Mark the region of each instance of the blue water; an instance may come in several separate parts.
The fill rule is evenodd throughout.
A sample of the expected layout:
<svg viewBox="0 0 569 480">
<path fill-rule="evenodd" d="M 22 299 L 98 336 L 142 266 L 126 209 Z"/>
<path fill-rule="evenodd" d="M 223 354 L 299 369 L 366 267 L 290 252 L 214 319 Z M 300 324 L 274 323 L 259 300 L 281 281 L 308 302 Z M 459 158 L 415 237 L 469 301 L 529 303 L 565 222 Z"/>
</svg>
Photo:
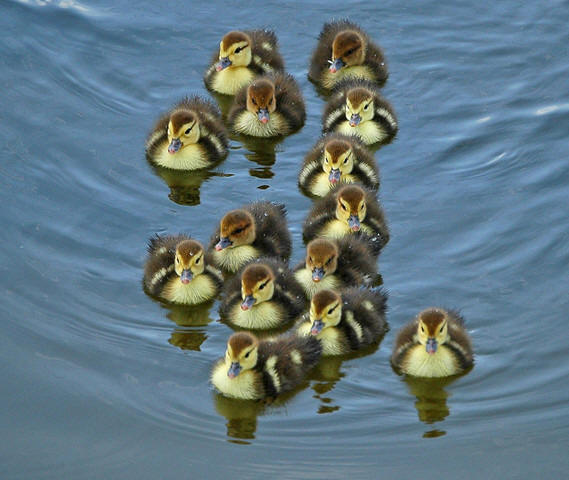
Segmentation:
<svg viewBox="0 0 569 480">
<path fill-rule="evenodd" d="M 567 136 L 569 132 L 569 3 L 562 1 L 522 4 L 508 0 L 488 5 L 471 2 L 308 2 L 254 2 L 247 6 L 186 2 L 90 2 L 31 0 L 0 3 L 0 223 L 0 342 L 1 478 L 244 478 L 463 478 L 567 478 L 569 433 L 568 344 L 567 335 L 569 240 Z M 378 262 L 389 295 L 389 331 L 377 349 L 355 359 L 325 361 L 299 391 L 271 407 L 229 401 L 217 395 L 208 382 L 210 367 L 223 352 L 230 329 L 218 321 L 217 303 L 200 309 L 169 308 L 149 299 L 140 289 L 146 242 L 152 234 L 186 232 L 206 242 L 223 212 L 259 198 L 286 203 L 294 245 L 292 265 L 303 257 L 301 224 L 312 202 L 297 190 L 298 166 L 320 134 L 320 115 L 325 102 L 306 77 L 309 56 L 324 21 L 346 17 L 361 24 L 384 49 L 391 73 L 383 92 L 398 114 L 400 129 L 395 141 L 376 152 L 382 178 L 380 197 L 390 223 L 391 239 Z M 188 93 L 205 94 L 201 76 L 222 35 L 230 29 L 268 27 L 276 31 L 288 71 L 297 77 L 306 100 L 307 123 L 299 133 L 273 144 L 232 140 L 230 156 L 207 176 L 168 176 L 151 168 L 144 158 L 144 141 L 158 115 Z M 388 360 L 397 330 L 420 310 L 433 304 L 461 309 L 474 343 L 477 363 L 470 373 L 452 382 L 407 381 L 392 371 Z"/>
</svg>

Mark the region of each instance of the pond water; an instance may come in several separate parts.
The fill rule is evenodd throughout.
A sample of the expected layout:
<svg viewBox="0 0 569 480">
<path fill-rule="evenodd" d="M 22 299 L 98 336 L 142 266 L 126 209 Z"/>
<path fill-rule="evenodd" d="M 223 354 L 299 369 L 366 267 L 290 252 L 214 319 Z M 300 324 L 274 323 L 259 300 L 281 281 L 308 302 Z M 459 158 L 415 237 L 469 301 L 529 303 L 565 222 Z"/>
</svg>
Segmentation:
<svg viewBox="0 0 569 480">
<path fill-rule="evenodd" d="M 279 478 L 566 478 L 569 461 L 568 317 L 569 213 L 568 127 L 569 123 L 569 5 L 566 1 L 534 2 L 386 2 L 253 2 L 246 7 L 216 2 L 157 2 L 24 0 L 0 3 L 0 124 L 1 273 L 0 286 L 1 427 L 5 437 L 0 448 L 0 478 L 222 478 L 261 478 L 272 473 Z M 297 173 L 303 156 L 320 135 L 320 117 L 325 101 L 306 78 L 309 56 L 324 21 L 346 17 L 361 24 L 384 49 L 391 74 L 382 92 L 398 113 L 400 129 L 395 141 L 376 152 L 382 175 L 380 197 L 390 223 L 391 239 L 378 261 L 389 296 L 389 331 L 378 346 L 355 358 L 324 361 L 299 390 L 270 406 L 231 401 L 217 395 L 207 380 L 212 364 L 223 352 L 231 329 L 218 321 L 218 302 L 196 309 L 164 306 L 145 296 L 140 286 L 147 239 L 154 234 L 186 232 L 206 242 L 223 212 L 259 198 L 285 202 L 293 241 L 292 265 L 304 256 L 300 226 L 312 202 L 297 189 Z M 144 158 L 144 141 L 158 115 L 188 93 L 205 94 L 201 76 L 222 35 L 231 29 L 267 27 L 276 30 L 288 71 L 297 77 L 306 100 L 307 122 L 300 132 L 277 143 L 232 140 L 229 158 L 206 175 L 181 175 L 154 170 Z M 461 309 L 476 349 L 474 370 L 453 381 L 410 381 L 394 373 L 388 360 L 397 330 L 420 310 L 433 304 Z"/>
</svg>

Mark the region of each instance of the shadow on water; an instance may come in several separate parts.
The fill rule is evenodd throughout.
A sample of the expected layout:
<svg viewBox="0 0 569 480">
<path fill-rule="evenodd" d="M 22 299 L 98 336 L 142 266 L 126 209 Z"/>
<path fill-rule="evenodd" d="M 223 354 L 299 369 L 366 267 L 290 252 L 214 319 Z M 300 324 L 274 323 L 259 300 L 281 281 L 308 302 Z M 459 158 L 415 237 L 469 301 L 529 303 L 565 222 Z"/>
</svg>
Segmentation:
<svg viewBox="0 0 569 480">
<path fill-rule="evenodd" d="M 468 373 L 468 371 L 462 374 L 449 377 L 439 378 L 422 378 L 405 375 L 402 379 L 407 385 L 410 393 L 416 397 L 415 407 L 417 410 L 419 420 L 428 425 L 432 425 L 438 422 L 444 421 L 450 413 L 450 409 L 447 404 L 447 400 L 451 395 L 444 389 L 461 377 Z M 435 438 L 445 435 L 446 431 L 439 429 L 432 429 L 427 431 L 423 435 L 424 438 Z"/>
<path fill-rule="evenodd" d="M 172 345 L 184 350 L 188 350 L 201 351 L 201 346 L 208 337 L 206 326 L 213 320 L 210 316 L 210 311 L 214 301 L 194 306 L 172 305 L 161 303 L 162 308 L 169 310 L 166 316 L 178 326 L 173 330 L 168 342 Z"/>
<path fill-rule="evenodd" d="M 188 171 L 182 170 L 175 170 L 155 165 L 149 161 L 148 162 L 154 173 L 163 179 L 170 189 L 170 193 L 168 194 L 168 198 L 177 204 L 191 206 L 200 204 L 200 190 L 202 183 L 213 177 L 229 177 L 233 174 L 226 174 L 205 169 Z"/>
<path fill-rule="evenodd" d="M 231 139 L 240 143 L 247 151 L 244 155 L 249 161 L 256 163 L 259 167 L 249 168 L 249 174 L 253 177 L 264 179 L 270 179 L 274 177 L 274 173 L 271 167 L 276 163 L 276 153 L 277 145 L 281 143 L 285 137 L 281 136 L 273 138 L 260 138 L 242 135 L 231 135 Z"/>
</svg>

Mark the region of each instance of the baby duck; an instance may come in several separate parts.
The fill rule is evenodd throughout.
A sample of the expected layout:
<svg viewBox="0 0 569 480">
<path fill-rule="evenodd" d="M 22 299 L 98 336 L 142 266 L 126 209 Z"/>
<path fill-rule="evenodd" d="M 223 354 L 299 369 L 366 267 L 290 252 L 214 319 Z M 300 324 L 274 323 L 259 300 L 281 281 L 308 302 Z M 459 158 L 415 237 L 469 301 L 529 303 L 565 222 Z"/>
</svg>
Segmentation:
<svg viewBox="0 0 569 480">
<path fill-rule="evenodd" d="M 348 354 L 370 345 L 379 339 L 387 330 L 387 325 L 385 317 L 387 296 L 379 289 L 370 290 L 352 287 L 343 291 L 341 295 L 334 290 L 322 290 L 315 294 L 311 301 L 309 316 L 309 320 L 302 321 L 297 328 L 297 334 L 301 336 L 315 336 L 322 344 L 322 356 Z"/>
<path fill-rule="evenodd" d="M 299 174 L 299 185 L 303 191 L 312 196 L 321 197 L 325 195 L 338 183 L 360 183 L 372 190 L 378 190 L 380 181 L 378 168 L 373 156 L 362 142 L 356 137 L 335 133 L 331 133 L 320 139 L 308 153 L 305 158 Z"/>
<path fill-rule="evenodd" d="M 149 240 L 148 251 L 148 258 L 145 266 L 143 284 L 146 292 L 155 297 L 174 303 L 189 305 L 195 305 L 211 300 L 217 296 L 223 284 L 223 278 L 221 272 L 211 265 L 210 255 L 206 254 L 201 243 L 183 234 L 172 236 L 155 236 Z"/>
<path fill-rule="evenodd" d="M 212 371 L 211 382 L 225 396 L 242 399 L 258 400 L 263 399 L 273 399 L 280 394 L 293 389 L 300 384 L 310 369 L 314 367 L 320 358 L 322 347 L 316 339 L 309 337 L 302 338 L 294 335 L 282 335 L 272 340 L 259 340 L 252 334 L 248 332 L 239 332 L 232 334 L 228 341 L 225 356 L 217 362 Z"/>
<path fill-rule="evenodd" d="M 257 78 L 237 93 L 227 119 L 228 124 L 234 132 L 257 137 L 272 137 L 290 134 L 301 128 L 304 124 L 306 116 L 304 101 L 299 87 L 292 75 L 283 73 L 277 73 Z"/>
<path fill-rule="evenodd" d="M 225 214 L 210 241 L 209 250 L 212 254 L 213 263 L 223 271 L 233 273 L 246 263 L 261 256 L 274 257 L 286 261 L 290 256 L 292 247 L 291 238 L 286 222 L 286 209 L 284 205 L 263 201 L 259 201 L 229 212 Z"/>
<path fill-rule="evenodd" d="M 242 328 L 253 329 L 271 329 L 285 326 L 297 318 L 303 311 L 305 307 L 305 299 L 304 292 L 292 273 L 284 263 L 273 259 L 265 258 L 247 264 L 224 288 L 224 296 L 220 308 L 220 316 L 232 324 Z"/>
<path fill-rule="evenodd" d="M 461 373 L 473 365 L 473 352 L 470 339 L 463 323 L 463 319 L 457 312 L 440 308 L 429 308 L 420 312 L 417 317 L 401 329 L 397 336 L 391 359 L 392 365 L 402 373 L 420 377 L 444 377 Z"/>
<path fill-rule="evenodd" d="M 324 197 L 315 202 L 304 223 L 303 230 L 303 238 L 306 243 L 319 236 L 327 238 L 338 238 L 356 233 L 360 235 L 368 236 L 372 246 L 372 250 L 378 253 L 389 240 L 389 232 L 383 210 L 377 200 L 375 193 L 357 184 L 337 186 Z"/>
<path fill-rule="evenodd" d="M 186 98 L 177 104 L 172 110 L 161 117 L 146 141 L 146 151 L 148 159 L 154 164 L 171 169 L 182 170 L 192 170 L 210 167 L 227 156 L 228 152 L 228 142 L 226 129 L 222 122 L 219 110 L 213 103 L 208 100 L 195 96 L 190 98 Z"/>
<path fill-rule="evenodd" d="M 276 35 L 272 31 L 264 30 L 256 30 L 252 31 L 230 31 L 221 39 L 219 51 L 214 54 L 212 61 L 204 76 L 205 85 L 210 90 L 227 95 L 234 95 L 243 87 L 247 85 L 257 76 L 278 71 L 284 71 L 284 62 L 279 52 Z"/>
<path fill-rule="evenodd" d="M 324 133 L 335 131 L 347 135 L 353 135 L 358 137 L 367 145 L 390 141 L 398 131 L 398 122 L 392 106 L 380 95 L 378 87 L 368 81 L 362 80 L 347 80 L 340 83 L 325 108 L 322 119 Z"/>
<path fill-rule="evenodd" d="M 382 50 L 372 42 L 366 33 L 356 24 L 345 20 L 325 23 L 320 34 L 317 46 L 313 53 L 308 74 L 310 79 L 324 89 L 331 89 L 340 81 L 346 78 L 362 78 L 383 85 L 388 77 L 388 71 Z"/>
<path fill-rule="evenodd" d="M 338 289 L 353 286 L 366 285 L 372 281 L 377 274 L 376 259 L 369 245 L 362 239 L 352 235 L 335 240 L 318 238 L 309 242 L 306 249 L 306 258 L 295 267 L 294 276 L 301 285 L 307 298 L 312 298 L 316 292 L 326 289 Z"/>
</svg>

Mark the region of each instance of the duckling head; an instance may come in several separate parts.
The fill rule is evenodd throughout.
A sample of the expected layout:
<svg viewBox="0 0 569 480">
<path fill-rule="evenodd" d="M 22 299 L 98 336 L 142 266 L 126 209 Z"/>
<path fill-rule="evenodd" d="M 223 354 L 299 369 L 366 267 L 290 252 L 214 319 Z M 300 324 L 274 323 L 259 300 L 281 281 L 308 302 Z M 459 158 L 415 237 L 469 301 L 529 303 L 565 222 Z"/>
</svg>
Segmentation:
<svg viewBox="0 0 569 480">
<path fill-rule="evenodd" d="M 169 145 L 168 150 L 169 154 L 174 154 L 181 150 L 188 145 L 198 143 L 200 136 L 200 129 L 198 120 L 196 116 L 193 112 L 183 111 L 176 111 L 170 117 L 167 132 Z"/>
<path fill-rule="evenodd" d="M 343 67 L 350 66 L 363 65 L 366 52 L 366 44 L 364 39 L 358 31 L 346 30 L 337 34 L 333 41 L 332 48 L 332 59 L 329 61 L 330 65 L 329 69 L 331 73 L 335 73 Z"/>
<path fill-rule="evenodd" d="M 314 295 L 311 301 L 310 310 L 309 314 L 311 323 L 311 335 L 318 336 L 325 328 L 337 326 L 341 319 L 342 307 L 342 301 L 340 295 L 332 290 L 325 289 L 318 292 Z"/>
<path fill-rule="evenodd" d="M 216 251 L 220 251 L 226 248 L 252 244 L 255 239 L 255 223 L 251 214 L 245 210 L 239 209 L 228 212 L 222 219 L 220 225 L 220 240 L 215 246 Z"/>
<path fill-rule="evenodd" d="M 243 301 L 241 305 L 241 310 L 249 310 L 255 305 L 271 299 L 274 293 L 274 274 L 268 266 L 263 264 L 252 264 L 244 269 L 241 279 L 241 289 Z"/>
<path fill-rule="evenodd" d="M 248 332 L 240 332 L 232 334 L 227 343 L 227 348 L 225 356 L 225 363 L 228 368 L 227 372 L 228 378 L 235 378 L 243 371 L 254 368 L 257 362 L 258 354 L 258 340 L 255 336 Z"/>
<path fill-rule="evenodd" d="M 334 185 L 341 181 L 341 176 L 351 173 L 354 164 L 352 148 L 349 142 L 341 139 L 332 139 L 325 145 L 324 152 L 324 157 L 322 166 L 324 171 L 329 174 L 329 182 Z"/>
<path fill-rule="evenodd" d="M 372 119 L 374 115 L 374 109 L 373 94 L 368 89 L 361 87 L 357 87 L 349 90 L 346 96 L 346 109 L 345 114 L 350 126 L 354 127 L 364 122 Z"/>
<path fill-rule="evenodd" d="M 188 284 L 194 277 L 203 273 L 205 267 L 204 252 L 203 246 L 198 242 L 194 240 L 185 240 L 176 245 L 175 260 L 175 272 L 180 277 L 180 281 L 184 284 Z"/>
<path fill-rule="evenodd" d="M 425 346 L 427 353 L 432 354 L 436 353 L 438 346 L 444 344 L 448 338 L 448 316 L 443 310 L 435 308 L 430 308 L 425 310 L 424 310 L 418 314 L 417 338 L 420 343 Z"/>
<path fill-rule="evenodd" d="M 224 36 L 220 43 L 219 61 L 216 64 L 216 70 L 219 71 L 229 67 L 246 67 L 251 63 L 252 55 L 251 44 L 251 40 L 249 36 L 243 32 L 237 31 L 231 31 Z"/>
<path fill-rule="evenodd" d="M 336 217 L 341 221 L 346 222 L 352 231 L 355 232 L 359 231 L 361 227 L 361 223 L 365 219 L 366 213 L 365 191 L 357 185 L 348 185 L 339 189 L 337 196 Z"/>
<path fill-rule="evenodd" d="M 312 280 L 315 282 L 319 282 L 327 275 L 333 274 L 336 270 L 338 257 L 338 247 L 332 242 L 323 238 L 318 238 L 311 241 L 307 246 L 306 260 L 305 261 L 306 268 L 312 272 Z"/>
<path fill-rule="evenodd" d="M 272 81 L 264 78 L 255 81 L 248 86 L 247 93 L 247 110 L 257 116 L 259 121 L 264 124 L 268 123 L 270 119 L 270 114 L 276 110 L 275 87 Z"/>
</svg>

